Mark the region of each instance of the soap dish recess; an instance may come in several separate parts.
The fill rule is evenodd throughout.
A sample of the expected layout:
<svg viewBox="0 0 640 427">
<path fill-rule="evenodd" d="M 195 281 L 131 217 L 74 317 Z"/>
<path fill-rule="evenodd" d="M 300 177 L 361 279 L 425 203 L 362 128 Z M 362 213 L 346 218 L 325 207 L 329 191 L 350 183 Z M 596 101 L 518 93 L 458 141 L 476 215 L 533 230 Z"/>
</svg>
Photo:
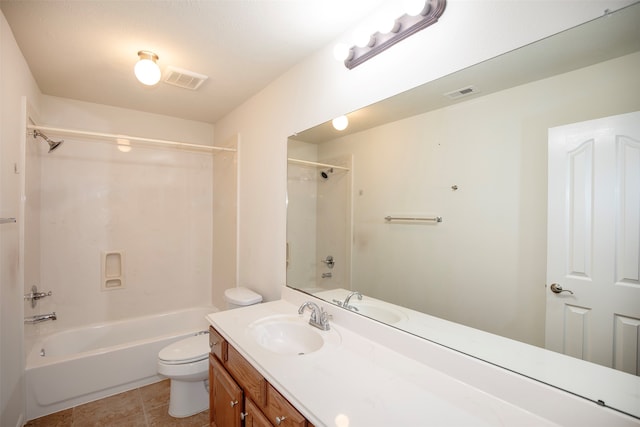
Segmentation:
<svg viewBox="0 0 640 427">
<path fill-rule="evenodd" d="M 101 282 L 101 290 L 110 290 L 121 289 L 125 287 L 123 274 L 124 268 L 124 255 L 122 251 L 112 251 L 108 252 L 102 252 L 101 263 L 102 267 Z"/>
</svg>

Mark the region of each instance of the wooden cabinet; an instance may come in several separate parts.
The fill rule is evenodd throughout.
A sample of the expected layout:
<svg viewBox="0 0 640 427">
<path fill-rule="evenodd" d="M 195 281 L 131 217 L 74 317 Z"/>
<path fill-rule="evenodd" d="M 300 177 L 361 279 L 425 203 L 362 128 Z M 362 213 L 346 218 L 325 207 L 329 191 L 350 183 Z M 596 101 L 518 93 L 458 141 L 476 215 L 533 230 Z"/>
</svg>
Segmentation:
<svg viewBox="0 0 640 427">
<path fill-rule="evenodd" d="M 245 427 L 271 427 L 272 425 L 252 400 L 247 398 L 245 400 Z"/>
<path fill-rule="evenodd" d="M 210 337 L 211 353 L 209 357 L 210 409 L 210 426 L 215 427 L 242 427 L 244 421 L 244 427 L 313 427 L 272 385 L 268 383 L 252 365 L 212 327 L 210 327 Z"/>
<path fill-rule="evenodd" d="M 215 355 L 221 362 L 225 362 L 227 358 L 227 342 L 214 328 L 210 327 L 209 330 L 209 345 L 211 350 L 211 354 Z"/>
<path fill-rule="evenodd" d="M 265 406 L 264 411 L 267 418 L 269 420 L 275 425 L 284 426 L 306 427 L 307 423 L 306 419 L 278 392 L 269 384 L 267 391 L 267 400 L 268 404 Z"/>
<path fill-rule="evenodd" d="M 251 398 L 259 407 L 263 407 L 266 403 L 266 381 L 259 372 L 240 355 L 232 346 L 228 346 L 227 360 L 224 366 L 242 387 L 247 396 Z"/>
<path fill-rule="evenodd" d="M 243 403 L 243 391 L 228 373 L 220 362 L 211 353 L 210 358 L 210 394 L 210 406 L 216 410 L 210 412 L 210 425 L 213 427 L 241 427 L 241 418 Z"/>
</svg>

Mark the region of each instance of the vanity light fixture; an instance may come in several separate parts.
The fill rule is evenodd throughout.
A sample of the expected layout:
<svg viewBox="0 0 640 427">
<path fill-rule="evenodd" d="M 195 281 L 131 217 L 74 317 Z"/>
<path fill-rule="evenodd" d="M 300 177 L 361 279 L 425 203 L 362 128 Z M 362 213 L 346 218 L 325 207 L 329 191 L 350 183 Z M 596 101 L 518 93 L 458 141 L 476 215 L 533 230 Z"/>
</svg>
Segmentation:
<svg viewBox="0 0 640 427">
<path fill-rule="evenodd" d="M 337 117 L 332 120 L 332 124 L 335 130 L 341 131 L 345 130 L 348 126 L 349 122 L 347 117 L 343 115 L 338 117 Z"/>
<path fill-rule="evenodd" d="M 344 54 L 344 48 L 337 48 L 333 51 L 336 58 L 344 59 L 344 64 L 348 69 L 352 69 L 404 39 L 429 26 L 435 23 L 444 12 L 446 5 L 446 0 L 437 0 L 415 1 L 410 2 L 411 8 L 385 28 L 375 32 L 368 39 L 360 37 L 356 44 L 349 49 L 348 53 Z"/>
<path fill-rule="evenodd" d="M 152 52 L 143 50 L 138 52 L 139 61 L 136 64 L 134 68 L 134 72 L 138 80 L 145 85 L 152 86 L 158 83 L 161 77 L 161 72 L 157 62 L 159 58 L 158 55 Z"/>
</svg>

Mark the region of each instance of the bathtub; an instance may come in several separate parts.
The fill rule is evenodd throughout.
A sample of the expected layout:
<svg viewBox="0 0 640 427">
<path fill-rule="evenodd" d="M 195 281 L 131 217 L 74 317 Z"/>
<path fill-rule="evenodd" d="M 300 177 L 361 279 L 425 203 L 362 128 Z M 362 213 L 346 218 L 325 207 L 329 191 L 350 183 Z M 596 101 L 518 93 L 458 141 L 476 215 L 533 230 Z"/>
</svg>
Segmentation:
<svg viewBox="0 0 640 427">
<path fill-rule="evenodd" d="M 157 354 L 164 346 L 183 338 L 208 329 L 208 323 L 205 318 L 206 314 L 217 311 L 216 307 L 208 306 L 87 326 L 58 332 L 45 336 L 35 343 L 26 360 L 26 413 L 29 420 L 111 395 L 159 381 L 164 379 L 156 373 Z"/>
</svg>

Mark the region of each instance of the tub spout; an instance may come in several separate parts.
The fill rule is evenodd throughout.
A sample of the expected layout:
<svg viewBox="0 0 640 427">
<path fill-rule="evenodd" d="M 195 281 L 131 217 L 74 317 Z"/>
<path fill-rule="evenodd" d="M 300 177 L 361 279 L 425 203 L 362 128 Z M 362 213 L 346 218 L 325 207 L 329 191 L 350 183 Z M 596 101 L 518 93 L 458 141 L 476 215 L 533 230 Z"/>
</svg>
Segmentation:
<svg viewBox="0 0 640 427">
<path fill-rule="evenodd" d="M 57 316 L 55 312 L 53 312 L 48 314 L 36 315 L 24 318 L 24 323 L 30 324 L 34 324 L 39 323 L 50 320 L 56 320 Z"/>
</svg>

